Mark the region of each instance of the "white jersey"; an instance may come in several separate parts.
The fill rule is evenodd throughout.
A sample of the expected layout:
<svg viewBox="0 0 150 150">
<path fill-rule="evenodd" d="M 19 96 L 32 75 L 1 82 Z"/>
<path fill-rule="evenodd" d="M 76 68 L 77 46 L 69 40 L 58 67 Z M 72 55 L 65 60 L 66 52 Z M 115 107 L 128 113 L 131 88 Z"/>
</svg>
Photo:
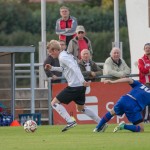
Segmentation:
<svg viewBox="0 0 150 150">
<path fill-rule="evenodd" d="M 53 67 L 52 66 L 51 71 L 58 71 L 62 72 L 68 83 L 68 86 L 72 87 L 83 86 L 83 82 L 85 81 L 80 69 L 78 65 L 76 60 L 72 54 L 70 54 L 66 51 L 62 51 L 59 55 L 59 59 L 60 67 Z"/>
</svg>

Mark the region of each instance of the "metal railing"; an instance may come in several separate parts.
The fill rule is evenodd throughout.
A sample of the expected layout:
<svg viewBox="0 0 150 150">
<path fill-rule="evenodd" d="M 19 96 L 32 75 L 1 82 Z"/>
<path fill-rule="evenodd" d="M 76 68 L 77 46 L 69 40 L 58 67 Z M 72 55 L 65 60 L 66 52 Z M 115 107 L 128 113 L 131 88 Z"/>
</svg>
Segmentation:
<svg viewBox="0 0 150 150">
<path fill-rule="evenodd" d="M 20 79 L 30 79 L 30 70 L 28 69 L 30 66 L 30 64 L 15 64 L 15 74 L 16 86 L 17 88 L 17 81 Z M 43 63 L 34 63 L 34 68 L 36 68 L 34 71 L 34 79 L 35 83 L 34 81 L 35 85 L 35 88 L 38 88 L 38 85 L 37 85 L 39 77 L 39 67 L 43 67 Z M 19 68 L 26 68 L 24 70 Z M 18 68 L 20 69 L 17 69 Z"/>
<path fill-rule="evenodd" d="M 21 68 L 25 67 L 26 68 L 30 67 L 30 64 L 26 64 L 25 63 L 21 64 L 15 64 L 15 74 L 16 86 L 17 88 L 17 80 L 20 79 L 30 79 L 30 71 L 29 69 L 21 70 L 23 69 L 18 69 L 16 68 Z M 37 85 L 38 82 L 40 77 L 39 72 L 39 67 L 43 67 L 43 63 L 34 63 L 34 67 L 36 68 L 34 72 L 35 84 L 35 86 L 37 89 L 39 84 Z M 97 62 L 96 64 L 100 66 L 102 66 L 105 64 L 101 62 Z M 1 66 L 5 67 L 9 65 L 10 64 L 4 64 Z M 46 77 L 45 81 L 47 79 Z M 44 80 L 43 82 L 45 82 Z M 44 70 L 43 71 L 44 73 Z M 60 78 L 61 80 L 61 77 Z"/>
</svg>

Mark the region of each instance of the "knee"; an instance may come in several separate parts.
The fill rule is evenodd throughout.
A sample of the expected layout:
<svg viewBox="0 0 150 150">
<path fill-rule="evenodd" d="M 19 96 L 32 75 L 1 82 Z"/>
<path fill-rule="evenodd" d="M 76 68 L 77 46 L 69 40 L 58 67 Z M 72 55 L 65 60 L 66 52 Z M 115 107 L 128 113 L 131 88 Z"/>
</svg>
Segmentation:
<svg viewBox="0 0 150 150">
<path fill-rule="evenodd" d="M 55 104 L 60 103 L 57 99 L 58 98 L 54 98 L 51 102 L 51 104 L 52 108 Z"/>
<path fill-rule="evenodd" d="M 77 107 L 77 111 L 80 112 L 84 112 L 84 107 Z"/>
<path fill-rule="evenodd" d="M 117 114 L 115 113 L 114 109 L 112 109 L 111 111 L 110 109 L 110 114 L 113 116 Z"/>
<path fill-rule="evenodd" d="M 144 128 L 142 127 L 140 127 L 140 132 L 144 132 Z"/>
<path fill-rule="evenodd" d="M 52 107 L 55 103 L 52 99 L 51 104 Z"/>
<path fill-rule="evenodd" d="M 85 110 L 83 109 L 77 109 L 78 112 L 83 112 Z"/>
<path fill-rule="evenodd" d="M 144 132 L 144 123 L 142 122 L 138 124 L 135 126 L 139 126 L 140 127 L 140 131 L 138 132 Z"/>
<path fill-rule="evenodd" d="M 144 129 L 141 129 L 140 132 L 144 132 Z"/>
</svg>

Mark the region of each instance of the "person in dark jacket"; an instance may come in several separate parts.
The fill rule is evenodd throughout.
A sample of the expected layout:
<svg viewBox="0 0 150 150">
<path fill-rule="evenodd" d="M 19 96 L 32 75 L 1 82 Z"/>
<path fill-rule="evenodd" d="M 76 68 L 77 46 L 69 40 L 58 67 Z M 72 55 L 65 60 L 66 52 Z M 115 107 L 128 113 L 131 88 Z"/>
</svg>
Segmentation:
<svg viewBox="0 0 150 150">
<path fill-rule="evenodd" d="M 97 77 L 103 74 L 103 73 L 101 68 L 93 61 L 91 59 L 90 51 L 87 49 L 83 49 L 81 52 L 81 59 L 79 63 L 79 67 L 80 67 L 82 73 L 86 80 L 96 81 L 100 81 L 100 78 Z"/>
<path fill-rule="evenodd" d="M 53 58 L 49 52 L 48 55 L 46 59 L 47 60 L 45 60 L 43 65 L 44 69 L 45 72 L 47 77 L 52 77 L 52 83 L 56 83 L 65 82 L 65 80 L 61 79 L 63 80 L 59 80 L 58 77 L 62 77 L 62 73 L 57 71 L 54 71 L 46 70 L 45 67 L 46 64 L 49 64 L 56 67 L 60 67 L 60 64 L 58 58 Z M 66 42 L 62 40 L 59 41 L 59 42 L 61 49 L 62 50 L 66 50 Z"/>
</svg>

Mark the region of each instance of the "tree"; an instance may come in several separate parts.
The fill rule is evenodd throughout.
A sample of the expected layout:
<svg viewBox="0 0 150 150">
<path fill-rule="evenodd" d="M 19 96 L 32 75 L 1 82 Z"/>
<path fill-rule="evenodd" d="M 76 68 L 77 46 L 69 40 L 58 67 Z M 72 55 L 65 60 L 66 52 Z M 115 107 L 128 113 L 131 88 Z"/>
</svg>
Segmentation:
<svg viewBox="0 0 150 150">
<path fill-rule="evenodd" d="M 102 0 L 85 0 L 85 1 L 88 5 L 92 7 L 97 6 L 99 6 L 100 7 L 102 3 Z"/>
</svg>

